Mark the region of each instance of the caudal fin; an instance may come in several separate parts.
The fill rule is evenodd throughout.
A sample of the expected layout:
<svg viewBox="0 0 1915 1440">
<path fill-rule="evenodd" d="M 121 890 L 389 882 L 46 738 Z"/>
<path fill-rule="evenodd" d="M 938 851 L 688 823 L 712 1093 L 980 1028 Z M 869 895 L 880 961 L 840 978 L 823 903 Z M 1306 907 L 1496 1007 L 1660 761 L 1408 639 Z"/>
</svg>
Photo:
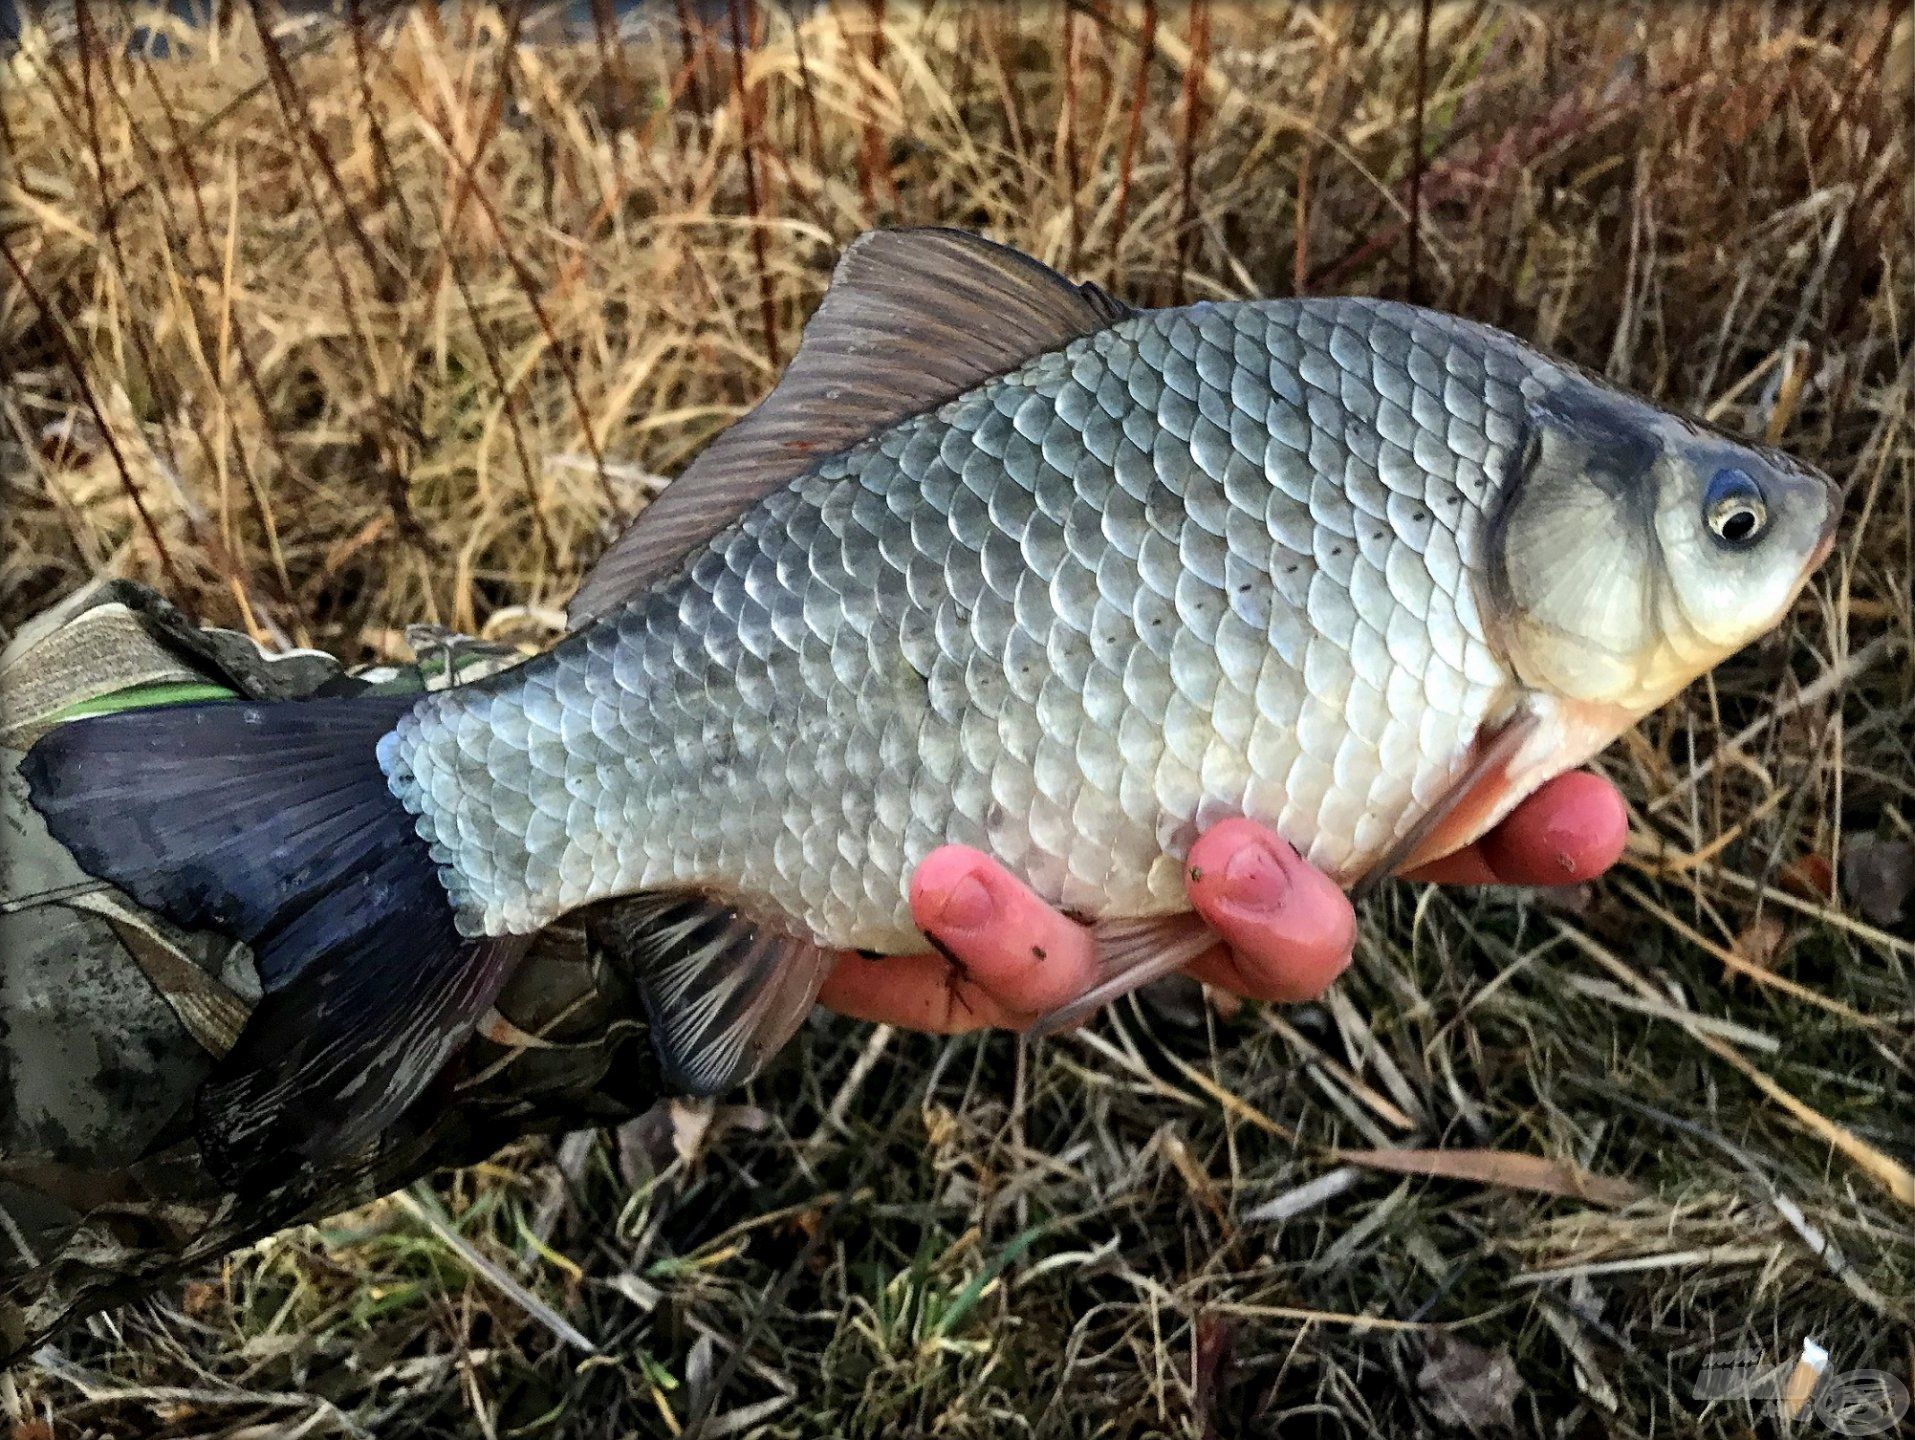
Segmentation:
<svg viewBox="0 0 1915 1440">
<path fill-rule="evenodd" d="M 182 924 L 220 928 L 252 946 L 264 993 L 233 1050 L 221 1060 L 199 1096 L 198 1133 L 208 1163 L 226 1183 L 266 1189 L 304 1159 L 321 1164 L 364 1145 L 418 1097 L 491 1004 L 524 944 L 520 939 L 464 938 L 428 850 L 377 763 L 376 746 L 414 700 L 381 696 L 280 703 L 177 706 L 66 722 L 41 737 L 21 765 L 34 806 L 83 868 Z"/>
</svg>

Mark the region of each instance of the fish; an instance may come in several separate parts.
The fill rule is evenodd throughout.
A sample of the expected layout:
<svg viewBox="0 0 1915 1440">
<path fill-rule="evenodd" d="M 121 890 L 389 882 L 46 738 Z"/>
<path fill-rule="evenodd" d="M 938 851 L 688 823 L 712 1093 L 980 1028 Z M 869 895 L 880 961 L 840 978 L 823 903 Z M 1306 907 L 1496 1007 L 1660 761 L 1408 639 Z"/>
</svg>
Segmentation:
<svg viewBox="0 0 1915 1440">
<path fill-rule="evenodd" d="M 514 668 L 434 695 L 193 706 L 70 721 L 41 738 L 24 763 L 31 801 L 84 868 L 184 924 L 218 926 L 252 945 L 265 995 L 199 1095 L 195 1131 L 214 1171 L 239 1188 L 361 1146 L 423 1096 L 540 930 L 567 914 L 616 902 L 667 1083 L 703 1095 L 748 1079 L 791 1037 L 835 955 L 924 953 L 906 893 L 914 864 L 949 841 L 980 847 L 1094 931 L 1099 979 L 1054 1025 L 1191 958 L 1210 942 L 1185 893 L 1184 860 L 1200 831 L 1232 815 L 1268 823 L 1334 878 L 1358 891 L 1468 844 L 1546 780 L 1583 762 L 1694 679 L 1775 625 L 1833 545 L 1841 491 L 1814 467 L 1653 404 L 1491 326 L 1389 299 L 1305 296 L 1140 309 L 962 230 L 871 231 L 847 247 L 781 381 L 644 509 L 580 585 L 565 638 Z"/>
</svg>

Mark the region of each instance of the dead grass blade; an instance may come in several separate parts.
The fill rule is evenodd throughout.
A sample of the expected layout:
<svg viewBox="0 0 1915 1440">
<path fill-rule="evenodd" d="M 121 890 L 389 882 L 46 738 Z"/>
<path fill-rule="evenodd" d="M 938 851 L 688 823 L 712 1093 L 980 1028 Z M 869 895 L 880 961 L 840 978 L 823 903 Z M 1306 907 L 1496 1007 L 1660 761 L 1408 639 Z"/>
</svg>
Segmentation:
<svg viewBox="0 0 1915 1440">
<path fill-rule="evenodd" d="M 1561 1197 L 1609 1207 L 1624 1207 L 1642 1198 L 1644 1191 L 1622 1178 L 1594 1174 L 1573 1163 L 1521 1152 L 1489 1149 L 1339 1149 L 1333 1155 L 1340 1163 L 1393 1173 L 1468 1182 Z"/>
</svg>

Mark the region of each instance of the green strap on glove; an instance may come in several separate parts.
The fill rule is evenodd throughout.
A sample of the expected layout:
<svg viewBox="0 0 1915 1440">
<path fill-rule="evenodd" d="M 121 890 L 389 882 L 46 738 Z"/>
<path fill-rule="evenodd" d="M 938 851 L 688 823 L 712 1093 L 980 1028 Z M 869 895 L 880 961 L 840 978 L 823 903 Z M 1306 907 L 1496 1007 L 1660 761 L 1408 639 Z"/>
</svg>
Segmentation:
<svg viewBox="0 0 1915 1440">
<path fill-rule="evenodd" d="M 238 697 L 235 692 L 223 686 L 201 682 L 176 682 L 136 686 L 75 703 L 51 717 L 51 723 L 130 710 L 204 701 L 230 700 Z"/>
</svg>

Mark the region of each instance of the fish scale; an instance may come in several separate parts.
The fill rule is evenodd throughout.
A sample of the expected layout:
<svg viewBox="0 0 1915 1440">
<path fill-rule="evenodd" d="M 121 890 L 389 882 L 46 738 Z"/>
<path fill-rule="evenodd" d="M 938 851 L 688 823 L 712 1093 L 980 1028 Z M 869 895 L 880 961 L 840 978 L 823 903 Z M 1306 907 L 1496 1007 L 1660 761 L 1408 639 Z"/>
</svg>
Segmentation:
<svg viewBox="0 0 1915 1440">
<path fill-rule="evenodd" d="M 528 931 L 593 900 L 670 886 L 741 896 L 818 942 L 891 952 L 919 948 L 904 882 L 916 860 L 946 841 L 987 849 L 1054 902 L 1106 916 L 1162 915 L 1186 907 L 1180 862 L 1203 827 L 1232 814 L 1267 819 L 1331 874 L 1353 877 L 1403 836 L 1456 777 L 1476 736 L 1515 682 L 1488 642 L 1469 575 L 1542 358 L 1495 331 L 1391 302 L 1339 299 L 1208 304 L 1132 316 L 877 434 L 770 495 L 698 552 L 676 578 L 507 676 L 423 701 L 381 748 L 381 761 L 438 862 L 467 934 Z"/>
</svg>

